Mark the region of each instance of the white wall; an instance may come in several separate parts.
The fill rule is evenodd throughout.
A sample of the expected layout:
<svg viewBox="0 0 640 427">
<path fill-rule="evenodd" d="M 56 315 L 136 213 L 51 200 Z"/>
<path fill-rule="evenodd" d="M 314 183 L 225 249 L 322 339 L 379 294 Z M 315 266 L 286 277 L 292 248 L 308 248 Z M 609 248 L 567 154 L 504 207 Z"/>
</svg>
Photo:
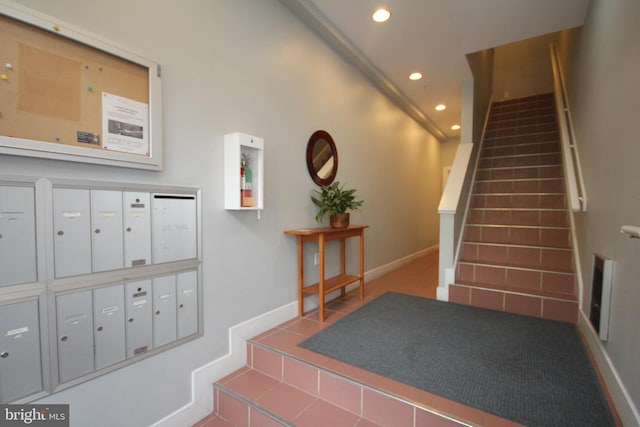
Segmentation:
<svg viewBox="0 0 640 427">
<path fill-rule="evenodd" d="M 557 40 L 557 33 L 545 35 L 496 47 L 494 58 L 493 92 L 492 97 L 495 102 L 508 99 L 516 99 L 524 97 L 553 92 L 553 79 L 550 60 L 549 45 Z"/>
<path fill-rule="evenodd" d="M 581 31 L 564 35 L 561 39 L 569 90 L 570 102 L 589 203 L 588 212 L 575 214 L 585 287 L 583 306 L 587 316 L 591 297 L 593 253 L 615 260 L 609 338 L 603 346 L 636 408 L 640 408 L 640 371 L 637 364 L 640 359 L 640 337 L 638 333 L 640 322 L 640 240 L 631 240 L 619 232 L 622 225 L 640 225 L 640 168 L 636 162 L 640 157 L 637 126 L 640 109 L 640 51 L 637 47 L 640 31 L 637 20 L 640 15 L 640 3 L 636 0 L 592 0 L 586 21 Z"/>
<path fill-rule="evenodd" d="M 71 426 L 101 425 L 143 426 L 153 423 L 190 401 L 190 372 L 227 353 L 227 331 L 230 326 L 296 300 L 296 240 L 283 234 L 283 229 L 316 226 L 309 194 L 314 185 L 305 167 L 305 144 L 314 130 L 325 129 L 333 135 L 339 150 L 338 180 L 355 187 L 365 202 L 363 209 L 351 216 L 354 223 L 367 223 L 365 271 L 375 268 L 438 243 L 437 205 L 441 189 L 440 143 L 392 104 L 308 30 L 276 0 L 187 0 L 180 2 L 165 0 L 22 0 L 18 3 L 82 28 L 162 65 L 165 169 L 159 173 L 0 155 L 0 172 L 10 174 L 163 183 L 202 187 L 203 207 L 204 337 L 195 341 L 46 398 L 44 402 L 71 403 Z M 262 136 L 265 141 L 265 209 L 259 222 L 253 212 L 226 212 L 223 207 L 223 134 L 236 131 Z"/>
</svg>

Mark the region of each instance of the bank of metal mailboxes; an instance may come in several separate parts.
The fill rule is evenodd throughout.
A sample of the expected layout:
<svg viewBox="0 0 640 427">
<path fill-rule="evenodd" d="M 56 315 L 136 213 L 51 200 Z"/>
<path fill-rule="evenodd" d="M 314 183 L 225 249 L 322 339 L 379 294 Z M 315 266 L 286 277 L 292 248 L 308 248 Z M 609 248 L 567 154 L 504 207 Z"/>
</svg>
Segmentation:
<svg viewBox="0 0 640 427">
<path fill-rule="evenodd" d="M 6 177 L 0 180 L 0 339 L 0 404 L 30 401 L 103 374 L 198 336 L 202 315 L 199 308 L 199 252 L 197 190 L 151 185 L 96 183 L 66 180 L 50 181 L 44 178 L 24 178 Z"/>
<path fill-rule="evenodd" d="M 0 185 L 0 287 L 10 285 L 32 282 L 37 281 L 36 250 L 35 191 L 33 187 L 10 186 Z"/>
<path fill-rule="evenodd" d="M 173 195 L 70 188 L 53 188 L 55 260 L 55 277 L 60 278 L 139 266 L 197 258 L 197 232 L 196 201 L 194 195 Z"/>
<path fill-rule="evenodd" d="M 197 272 L 193 270 L 159 277 L 83 291 L 61 294 L 56 297 L 56 305 L 58 329 L 57 346 L 59 383 L 64 383 L 164 346 L 198 332 Z"/>
</svg>

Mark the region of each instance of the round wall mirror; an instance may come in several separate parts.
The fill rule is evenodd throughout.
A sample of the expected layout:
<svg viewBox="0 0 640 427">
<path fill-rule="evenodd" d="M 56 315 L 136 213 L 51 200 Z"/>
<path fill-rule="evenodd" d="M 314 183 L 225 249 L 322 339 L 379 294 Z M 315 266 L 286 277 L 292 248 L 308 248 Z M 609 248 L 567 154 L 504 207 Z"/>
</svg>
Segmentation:
<svg viewBox="0 0 640 427">
<path fill-rule="evenodd" d="M 338 155 L 336 146 L 330 134 L 323 130 L 318 130 L 312 134 L 307 144 L 306 157 L 307 165 L 309 173 L 312 179 L 317 185 L 324 186 L 332 183 L 336 177 L 338 165 Z"/>
</svg>

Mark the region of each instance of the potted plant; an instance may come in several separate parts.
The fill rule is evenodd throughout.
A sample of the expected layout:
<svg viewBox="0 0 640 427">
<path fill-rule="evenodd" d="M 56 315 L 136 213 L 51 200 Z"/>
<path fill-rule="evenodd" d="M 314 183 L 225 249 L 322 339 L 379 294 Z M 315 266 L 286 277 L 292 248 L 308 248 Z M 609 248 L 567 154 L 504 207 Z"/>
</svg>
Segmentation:
<svg viewBox="0 0 640 427">
<path fill-rule="evenodd" d="M 361 207 L 364 202 L 363 200 L 356 200 L 355 193 L 356 189 L 344 189 L 344 184 L 342 185 L 337 180 L 332 183 L 321 187 L 320 190 L 313 190 L 314 195 L 311 196 L 311 200 L 319 209 L 315 219 L 320 223 L 325 215 L 330 216 L 330 225 L 334 228 L 346 228 L 349 224 L 349 214 L 348 210 L 355 210 Z"/>
</svg>

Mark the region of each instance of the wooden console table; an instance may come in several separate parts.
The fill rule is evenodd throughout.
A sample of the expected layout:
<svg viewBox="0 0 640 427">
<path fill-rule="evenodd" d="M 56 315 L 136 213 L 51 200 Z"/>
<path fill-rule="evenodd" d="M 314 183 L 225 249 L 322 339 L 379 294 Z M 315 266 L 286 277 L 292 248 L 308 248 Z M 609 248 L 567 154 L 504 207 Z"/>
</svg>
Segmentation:
<svg viewBox="0 0 640 427">
<path fill-rule="evenodd" d="M 364 230 L 369 225 L 352 225 L 346 228 L 339 229 L 333 228 L 317 228 L 293 230 L 285 230 L 285 234 L 298 236 L 298 285 L 299 317 L 304 316 L 304 306 L 303 302 L 304 294 L 317 294 L 319 302 L 319 320 L 324 322 L 324 298 L 326 294 L 340 289 L 343 297 L 347 285 L 356 281 L 360 281 L 359 288 L 360 298 L 364 298 Z M 303 242 L 314 242 L 318 244 L 318 263 L 319 279 L 317 283 L 304 287 L 303 256 Z M 325 241 L 340 240 L 341 261 L 340 274 L 330 278 L 325 278 Z M 351 237 L 360 237 L 360 252 L 359 275 L 346 274 L 345 246 L 345 240 Z"/>
</svg>

